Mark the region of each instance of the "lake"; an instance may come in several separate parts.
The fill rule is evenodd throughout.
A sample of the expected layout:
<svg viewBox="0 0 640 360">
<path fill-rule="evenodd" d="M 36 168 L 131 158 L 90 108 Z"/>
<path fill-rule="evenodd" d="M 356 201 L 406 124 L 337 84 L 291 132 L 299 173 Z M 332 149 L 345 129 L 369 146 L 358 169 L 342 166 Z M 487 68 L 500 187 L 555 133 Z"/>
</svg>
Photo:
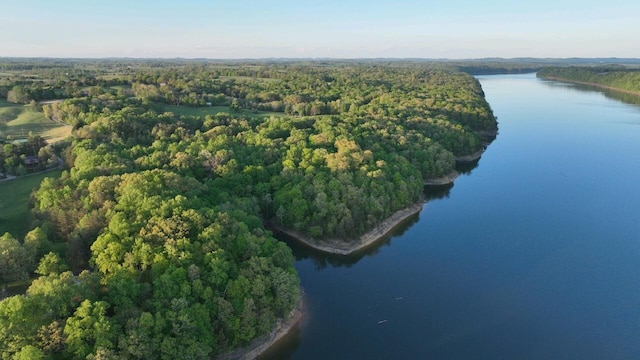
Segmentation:
<svg viewBox="0 0 640 360">
<path fill-rule="evenodd" d="M 530 75 L 478 76 L 499 123 L 499 134 L 476 165 L 467 167 L 452 187 L 426 190 L 430 198 L 421 213 L 374 247 L 352 257 L 322 255 L 291 242 L 297 259 L 296 264 L 307 299 L 307 315 L 305 323 L 263 358 L 286 359 L 640 359 L 640 106 L 621 102 L 600 91 L 539 79 Z"/>
</svg>

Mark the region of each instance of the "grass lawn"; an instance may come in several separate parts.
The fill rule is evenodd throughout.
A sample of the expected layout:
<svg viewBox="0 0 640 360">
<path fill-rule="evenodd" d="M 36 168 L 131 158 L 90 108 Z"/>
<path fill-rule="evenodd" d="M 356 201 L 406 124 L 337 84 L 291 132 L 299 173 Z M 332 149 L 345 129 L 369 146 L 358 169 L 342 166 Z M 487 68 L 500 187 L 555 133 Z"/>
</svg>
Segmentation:
<svg viewBox="0 0 640 360">
<path fill-rule="evenodd" d="M 42 180 L 46 177 L 59 177 L 61 173 L 60 169 L 46 173 L 29 176 L 6 182 L 0 182 L 0 234 L 8 232 L 18 239 L 22 239 L 28 230 L 31 220 L 31 216 L 28 210 L 28 204 L 32 190 L 39 186 Z"/>
<path fill-rule="evenodd" d="M 0 137 L 5 137 L 11 135 L 14 139 L 27 138 L 30 132 L 41 136 L 48 141 L 52 141 L 67 137 L 71 134 L 72 127 L 54 122 L 45 117 L 43 113 L 38 111 L 32 107 L 24 105 L 7 103 L 6 101 L 0 101 Z"/>
</svg>

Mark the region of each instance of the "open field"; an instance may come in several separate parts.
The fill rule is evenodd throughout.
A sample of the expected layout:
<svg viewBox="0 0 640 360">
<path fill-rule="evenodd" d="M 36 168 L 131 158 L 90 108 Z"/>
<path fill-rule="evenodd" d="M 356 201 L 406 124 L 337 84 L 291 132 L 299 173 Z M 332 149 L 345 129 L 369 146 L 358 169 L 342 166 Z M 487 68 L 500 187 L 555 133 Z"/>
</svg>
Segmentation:
<svg viewBox="0 0 640 360">
<path fill-rule="evenodd" d="M 31 217 L 28 211 L 28 206 L 30 195 L 33 189 L 39 186 L 42 180 L 46 177 L 58 177 L 62 172 L 59 170 L 49 172 L 25 177 L 10 181 L 0 182 L 0 234 L 7 232 L 11 233 L 15 237 L 22 238 L 27 232 Z"/>
<path fill-rule="evenodd" d="M 42 112 L 38 112 L 35 108 L 27 105 L 12 104 L 5 101 L 0 101 L 0 139 L 11 135 L 14 139 L 27 138 L 30 132 L 36 135 L 40 135 L 49 142 L 54 142 L 70 135 L 72 127 L 67 125 L 62 125 L 46 118 Z"/>
</svg>

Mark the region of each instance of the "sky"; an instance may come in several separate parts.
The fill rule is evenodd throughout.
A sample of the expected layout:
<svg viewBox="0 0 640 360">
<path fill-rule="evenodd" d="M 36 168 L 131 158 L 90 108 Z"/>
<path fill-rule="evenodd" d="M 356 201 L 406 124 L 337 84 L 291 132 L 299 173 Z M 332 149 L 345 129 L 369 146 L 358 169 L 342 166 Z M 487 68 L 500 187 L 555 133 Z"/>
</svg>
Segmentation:
<svg viewBox="0 0 640 360">
<path fill-rule="evenodd" d="M 512 58 L 517 57 L 640 57 L 640 0 L 540 0 L 532 1 L 474 0 L 373 0 L 369 1 L 357 0 L 229 0 L 225 1 L 183 0 L 0 0 L 0 57 L 59 57 L 214 58 L 441 58 L 460 59 L 494 57 Z"/>
</svg>

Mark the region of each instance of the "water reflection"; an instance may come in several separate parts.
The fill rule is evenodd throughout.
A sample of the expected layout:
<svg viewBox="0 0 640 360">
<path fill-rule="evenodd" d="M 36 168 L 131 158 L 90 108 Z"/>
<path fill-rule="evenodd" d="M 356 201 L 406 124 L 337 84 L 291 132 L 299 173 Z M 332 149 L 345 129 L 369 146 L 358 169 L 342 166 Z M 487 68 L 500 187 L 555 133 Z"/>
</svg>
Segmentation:
<svg viewBox="0 0 640 360">
<path fill-rule="evenodd" d="M 358 262 L 365 257 L 374 256 L 380 252 L 383 247 L 391 245 L 393 238 L 399 238 L 419 220 L 420 213 L 417 213 L 404 220 L 395 227 L 392 231 L 376 242 L 368 246 L 349 255 L 330 254 L 313 248 L 281 232 L 274 232 L 274 236 L 278 239 L 285 242 L 291 249 L 297 261 L 308 259 L 312 260 L 317 270 L 319 270 L 329 267 L 350 267 Z M 451 184 L 427 186 L 424 189 L 425 202 L 435 200 L 448 198 L 454 185 L 452 182 Z M 457 166 L 457 170 L 465 174 L 467 174 L 479 164 L 476 160 L 475 162 Z"/>
<path fill-rule="evenodd" d="M 469 162 L 456 162 L 456 171 L 461 174 L 468 175 L 470 175 L 472 171 L 473 170 L 479 166 L 479 160 L 481 159 L 477 159 L 477 160 Z"/>
<path fill-rule="evenodd" d="M 602 94 L 607 98 L 622 102 L 628 104 L 640 106 L 640 96 L 638 95 L 613 90 L 589 85 L 564 82 L 552 80 L 540 79 L 543 84 L 550 87 L 563 87 L 567 89 L 582 93 L 589 93 L 598 92 Z"/>
<path fill-rule="evenodd" d="M 307 259 L 312 260 L 317 270 L 325 269 L 329 266 L 334 267 L 350 267 L 359 262 L 363 257 L 374 256 L 379 253 L 382 247 L 391 245 L 391 238 L 400 237 L 412 226 L 419 221 L 419 212 L 404 220 L 400 223 L 389 233 L 379 240 L 368 246 L 349 255 L 330 254 L 313 248 L 283 233 L 275 232 L 274 236 L 278 239 L 285 242 L 291 248 L 296 261 Z"/>
<path fill-rule="evenodd" d="M 385 239 L 367 251 L 375 256 L 334 257 L 298 249 L 296 267 L 309 298 L 309 321 L 280 353 L 271 353 L 264 358 L 291 359 L 430 359 L 519 358 L 640 359 L 638 328 L 640 293 L 638 286 L 640 249 L 637 240 L 638 189 L 640 161 L 636 133 L 612 122 L 640 122 L 638 108 L 617 104 L 598 94 L 577 92 L 575 87 L 546 85 L 532 76 L 483 77 L 488 99 L 499 116 L 504 137 L 480 163 L 467 164 L 457 170 L 474 177 L 461 177 L 454 186 L 430 187 L 424 190 L 429 207 L 401 238 Z M 542 138 L 548 146 L 539 146 Z"/>
<path fill-rule="evenodd" d="M 424 189 L 425 201 L 427 202 L 431 200 L 435 200 L 449 198 L 451 189 L 455 186 L 452 182 L 451 184 L 426 186 Z"/>
<path fill-rule="evenodd" d="M 292 355 L 302 342 L 301 337 L 301 328 L 302 324 L 298 324 L 285 336 L 257 358 L 259 360 L 283 360 L 290 359 Z"/>
<path fill-rule="evenodd" d="M 329 267 L 350 267 L 357 263 L 362 259 L 366 257 L 374 256 L 380 252 L 382 248 L 391 245 L 392 239 L 400 237 L 418 221 L 420 212 L 404 220 L 400 223 L 390 232 L 382 238 L 368 246 L 349 255 L 330 254 L 313 248 L 281 232 L 274 231 L 274 236 L 278 239 L 285 242 L 291 248 L 296 260 L 297 261 L 309 259 L 313 262 L 317 270 L 321 270 Z M 425 202 L 436 200 L 449 198 L 451 190 L 454 186 L 454 183 L 442 185 L 432 185 L 424 187 L 424 194 Z M 456 171 L 464 175 L 468 175 L 479 166 L 479 159 L 471 162 L 460 162 L 456 163 Z"/>
</svg>

